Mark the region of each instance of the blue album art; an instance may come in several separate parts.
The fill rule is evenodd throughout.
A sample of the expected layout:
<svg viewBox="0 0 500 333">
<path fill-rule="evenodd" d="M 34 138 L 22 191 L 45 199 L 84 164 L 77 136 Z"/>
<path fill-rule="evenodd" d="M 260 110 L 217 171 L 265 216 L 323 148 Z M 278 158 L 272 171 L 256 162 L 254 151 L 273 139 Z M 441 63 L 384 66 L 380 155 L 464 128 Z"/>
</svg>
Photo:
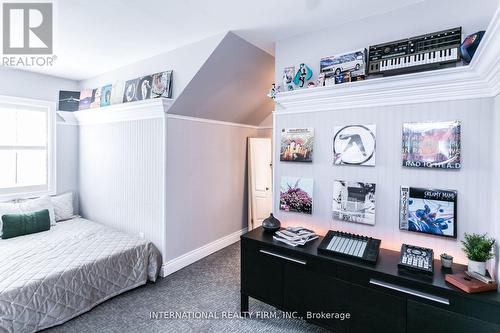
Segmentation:
<svg viewBox="0 0 500 333">
<path fill-rule="evenodd" d="M 100 105 L 102 107 L 111 105 L 112 86 L 111 84 L 104 86 L 101 88 L 101 92 Z"/>
<path fill-rule="evenodd" d="M 401 187 L 400 227 L 400 229 L 416 232 L 437 235 L 447 237 L 456 237 L 456 212 L 457 208 L 456 201 L 457 194 L 456 191 Z"/>
</svg>

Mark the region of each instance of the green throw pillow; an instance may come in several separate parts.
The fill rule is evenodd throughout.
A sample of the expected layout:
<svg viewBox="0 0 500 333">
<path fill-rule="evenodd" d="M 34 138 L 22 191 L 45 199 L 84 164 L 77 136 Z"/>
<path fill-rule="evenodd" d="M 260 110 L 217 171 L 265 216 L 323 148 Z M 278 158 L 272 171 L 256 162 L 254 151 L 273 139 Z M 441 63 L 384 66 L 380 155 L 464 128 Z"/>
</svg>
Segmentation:
<svg viewBox="0 0 500 333">
<path fill-rule="evenodd" d="M 30 213 L 12 214 L 6 214 L 1 217 L 3 222 L 2 231 L 2 239 L 6 239 L 29 234 L 45 231 L 50 229 L 50 220 L 49 211 L 47 209 L 39 211 Z"/>
</svg>

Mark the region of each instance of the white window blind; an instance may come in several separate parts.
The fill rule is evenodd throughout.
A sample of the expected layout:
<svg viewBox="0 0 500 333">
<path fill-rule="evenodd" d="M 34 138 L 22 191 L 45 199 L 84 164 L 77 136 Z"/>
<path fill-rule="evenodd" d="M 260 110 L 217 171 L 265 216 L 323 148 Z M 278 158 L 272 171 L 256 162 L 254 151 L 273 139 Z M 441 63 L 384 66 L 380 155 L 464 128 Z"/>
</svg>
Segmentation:
<svg viewBox="0 0 500 333">
<path fill-rule="evenodd" d="M 53 115 L 53 109 L 44 102 L 39 102 L 21 99 L 9 99 L 6 103 L 5 98 L 0 98 L 0 197 L 18 197 L 45 194 L 54 190 L 54 152 L 53 146 L 55 121 Z"/>
</svg>

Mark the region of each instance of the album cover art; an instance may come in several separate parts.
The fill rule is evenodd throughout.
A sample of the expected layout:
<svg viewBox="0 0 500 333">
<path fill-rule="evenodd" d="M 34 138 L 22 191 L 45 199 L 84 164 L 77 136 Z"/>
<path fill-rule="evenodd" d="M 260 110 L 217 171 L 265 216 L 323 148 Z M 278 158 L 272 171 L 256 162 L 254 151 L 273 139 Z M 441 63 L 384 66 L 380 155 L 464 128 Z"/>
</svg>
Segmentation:
<svg viewBox="0 0 500 333">
<path fill-rule="evenodd" d="M 80 97 L 79 110 L 82 110 L 89 109 L 92 100 L 93 90 L 91 89 L 83 89 L 80 94 Z"/>
<path fill-rule="evenodd" d="M 152 85 L 153 79 L 153 75 L 148 75 L 150 76 L 146 76 L 139 78 L 137 88 L 136 96 L 137 100 L 143 100 L 150 99 L 151 97 Z"/>
<path fill-rule="evenodd" d="M 376 146 L 376 125 L 348 125 L 334 127 L 334 138 L 333 142 L 334 164 L 337 165 L 352 165 L 375 166 Z"/>
<path fill-rule="evenodd" d="M 172 70 L 154 74 L 152 77 L 151 98 L 157 98 L 162 97 L 167 98 L 171 98 L 172 94 L 172 79 L 173 71 Z"/>
<path fill-rule="evenodd" d="M 112 87 L 112 85 L 107 85 L 102 87 L 101 92 L 100 106 L 102 107 L 111 105 Z"/>
<path fill-rule="evenodd" d="M 442 236 L 456 238 L 457 232 L 456 228 L 457 208 L 457 192 L 452 190 L 446 190 L 417 188 L 402 186 L 400 196 L 400 229 L 405 230 Z"/>
<path fill-rule="evenodd" d="M 314 134 L 314 128 L 286 128 L 282 129 L 280 155 L 280 161 L 310 162 L 312 162 L 313 156 Z"/>
<path fill-rule="evenodd" d="M 372 225 L 375 225 L 375 193 L 376 185 L 372 183 L 352 182 L 336 180 L 334 181 L 333 194 L 333 203 L 332 207 L 333 217 L 336 219 L 350 222 L 354 222 Z"/>
<path fill-rule="evenodd" d="M 313 179 L 308 178 L 288 177 L 281 177 L 280 202 L 280 210 L 291 212 L 295 212 L 307 214 L 312 214 L 313 196 Z"/>
<path fill-rule="evenodd" d="M 80 92 L 78 91 L 60 91 L 59 93 L 59 97 L 58 110 L 61 111 L 70 111 L 70 112 L 79 110 L 80 96 Z"/>
<path fill-rule="evenodd" d="M 124 81 L 115 81 L 112 86 L 111 93 L 111 105 L 123 103 L 124 93 L 125 84 Z"/>
<path fill-rule="evenodd" d="M 92 90 L 92 94 L 90 108 L 96 108 L 100 107 L 101 92 L 101 88 L 96 88 Z"/>
<path fill-rule="evenodd" d="M 126 81 L 124 89 L 123 100 L 124 104 L 126 102 L 132 102 L 137 100 L 136 96 L 139 79 L 137 78 L 138 79 L 134 79 Z"/>
<path fill-rule="evenodd" d="M 284 68 L 283 77 L 283 87 L 284 91 L 289 91 L 294 90 L 294 86 L 293 82 L 295 75 L 295 66 L 292 66 Z"/>
<path fill-rule="evenodd" d="M 461 167 L 460 146 L 461 126 L 459 121 L 447 121 L 449 122 L 421 123 L 406 123 L 403 125 L 402 146 L 402 165 L 406 167 L 435 168 L 450 169 L 458 169 Z"/>
</svg>

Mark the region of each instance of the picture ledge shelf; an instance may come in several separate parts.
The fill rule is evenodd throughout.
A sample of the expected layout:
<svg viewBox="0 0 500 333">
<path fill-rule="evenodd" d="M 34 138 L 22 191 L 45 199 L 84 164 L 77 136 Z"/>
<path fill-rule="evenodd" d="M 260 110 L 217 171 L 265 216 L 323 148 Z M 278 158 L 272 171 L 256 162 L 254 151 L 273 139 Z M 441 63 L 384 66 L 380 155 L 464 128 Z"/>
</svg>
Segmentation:
<svg viewBox="0 0 500 333">
<path fill-rule="evenodd" d="M 173 103 L 174 99 L 162 98 L 156 98 L 147 100 L 125 103 L 103 107 L 72 112 L 62 111 L 57 111 L 58 116 L 63 119 L 59 123 L 74 125 L 79 125 L 125 121 L 139 120 L 144 119 L 160 118 L 165 117 L 166 113 Z"/>
<path fill-rule="evenodd" d="M 275 100 L 276 104 L 275 115 L 316 111 L 325 111 L 352 108 L 407 104 L 440 101 L 490 97 L 494 97 L 500 93 L 500 39 L 500 7 L 495 13 L 487 29 L 484 37 L 470 65 L 394 76 L 371 79 L 324 87 L 308 88 L 286 92 L 278 93 Z"/>
</svg>

